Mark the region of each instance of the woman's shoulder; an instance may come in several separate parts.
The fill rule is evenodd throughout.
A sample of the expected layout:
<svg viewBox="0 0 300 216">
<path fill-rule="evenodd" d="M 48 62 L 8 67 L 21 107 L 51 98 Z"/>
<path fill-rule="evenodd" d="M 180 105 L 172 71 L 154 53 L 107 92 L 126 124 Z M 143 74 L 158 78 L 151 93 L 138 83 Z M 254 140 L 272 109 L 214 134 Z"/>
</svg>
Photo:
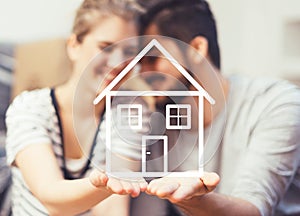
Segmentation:
<svg viewBox="0 0 300 216">
<path fill-rule="evenodd" d="M 51 93 L 51 89 L 49 88 L 41 88 L 43 89 L 39 89 L 28 91 L 24 91 L 20 94 L 14 98 L 7 111 L 7 115 L 11 112 L 18 111 L 23 111 L 34 112 L 43 110 L 48 109 L 50 108 L 52 104 Z"/>
<path fill-rule="evenodd" d="M 49 98 L 50 96 L 51 89 L 49 88 L 43 88 L 39 89 L 31 90 L 26 90 L 22 92 L 13 99 L 13 103 L 18 102 L 24 102 L 31 101 L 40 102 L 38 101 L 43 100 Z"/>
<path fill-rule="evenodd" d="M 42 104 L 51 101 L 51 94 L 50 96 L 51 89 L 49 88 L 44 88 L 40 89 L 37 89 L 29 91 L 24 91 L 14 98 L 11 104 L 12 105 L 18 104 L 27 105 L 33 105 Z"/>
<path fill-rule="evenodd" d="M 51 120 L 54 112 L 51 100 L 51 91 L 48 87 L 43 89 L 41 89 L 30 91 L 25 91 L 23 92 L 15 98 L 9 107 L 6 114 L 6 119 L 7 133 L 6 144 L 7 160 L 9 164 L 12 164 L 15 159 L 18 152 L 19 152 L 27 146 L 33 144 L 46 144 L 51 143 L 51 138 L 49 134 L 49 130 L 53 124 Z"/>
</svg>

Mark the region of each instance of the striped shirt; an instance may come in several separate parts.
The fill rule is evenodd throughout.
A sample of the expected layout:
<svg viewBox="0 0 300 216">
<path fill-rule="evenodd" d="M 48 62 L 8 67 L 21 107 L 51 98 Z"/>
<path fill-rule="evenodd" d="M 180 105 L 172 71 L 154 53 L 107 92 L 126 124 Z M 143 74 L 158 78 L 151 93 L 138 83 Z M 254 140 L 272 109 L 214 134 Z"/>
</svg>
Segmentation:
<svg viewBox="0 0 300 216">
<path fill-rule="evenodd" d="M 63 174 L 65 169 L 71 176 L 68 177 L 75 179 L 81 177 L 85 177 L 92 166 L 96 164 L 102 167 L 105 163 L 105 118 L 101 121 L 98 132 L 94 141 L 93 147 L 90 153 L 90 164 L 88 159 L 80 163 L 73 160 L 68 160 L 64 161 L 62 134 L 59 116 L 58 114 L 56 101 L 52 90 L 47 88 L 31 91 L 27 91 L 18 96 L 9 107 L 6 117 L 7 131 L 6 152 L 7 150 L 7 162 L 11 165 L 14 161 L 18 152 L 30 145 L 37 144 L 43 145 L 51 143 L 55 156 Z M 41 203 L 31 192 L 24 179 L 20 171 L 17 167 L 12 166 L 13 183 L 12 188 L 13 214 L 22 216 L 31 215 L 37 216 L 42 215 L 48 215 L 48 211 Z M 117 145 L 112 151 L 127 157 L 139 160 L 141 155 L 139 149 L 125 143 L 121 136 L 117 134 L 112 130 L 112 139 L 114 143 L 123 145 Z M 131 141 L 137 142 L 140 137 L 133 133 L 130 137 Z M 74 168 L 74 162 L 77 164 Z"/>
</svg>

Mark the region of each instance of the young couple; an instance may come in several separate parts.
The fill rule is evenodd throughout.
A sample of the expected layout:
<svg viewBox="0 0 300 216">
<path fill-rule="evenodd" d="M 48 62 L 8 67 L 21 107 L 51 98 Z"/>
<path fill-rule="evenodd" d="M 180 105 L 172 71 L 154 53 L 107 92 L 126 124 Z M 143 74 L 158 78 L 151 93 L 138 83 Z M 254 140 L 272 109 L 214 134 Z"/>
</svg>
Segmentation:
<svg viewBox="0 0 300 216">
<path fill-rule="evenodd" d="M 215 21 L 207 2 L 202 0 L 164 0 L 154 5 L 141 15 L 139 5 L 132 0 L 85 0 L 78 10 L 74 23 L 73 32 L 68 41 L 68 54 L 72 64 L 73 74 L 65 84 L 51 89 L 47 88 L 23 93 L 14 100 L 7 112 L 7 151 L 8 163 L 12 166 L 13 180 L 13 215 L 174 215 L 180 212 L 190 215 L 293 215 L 300 214 L 300 183 L 299 168 L 300 96 L 299 89 L 285 81 L 258 79 L 249 79 L 241 76 L 223 77 L 220 71 L 220 56 Z M 73 129 L 74 114 L 73 105 L 77 87 L 83 72 L 92 58 L 105 48 L 121 40 L 139 35 L 163 35 L 177 39 L 187 43 L 210 62 L 217 74 L 210 75 L 211 68 L 202 67 L 198 77 L 199 82 L 216 101 L 216 105 L 212 109 L 206 100 L 204 104 L 204 127 L 214 125 L 221 130 L 213 131 L 214 137 L 209 145 L 220 146 L 204 169 L 213 173 L 206 173 L 200 178 L 178 178 L 166 177 L 153 180 L 148 184 L 142 179 L 130 181 L 110 177 L 92 167 L 91 160 L 104 163 L 105 159 L 99 150 L 100 140 L 105 139 L 105 117 L 99 121 L 99 133 L 95 134 L 92 116 L 86 114 L 86 109 L 76 109 L 76 121 L 81 123 L 79 128 Z M 169 73 L 173 70 L 171 64 L 162 58 L 153 58 L 142 62 L 143 70 Z M 135 159 L 138 150 L 124 144 L 124 139 L 111 139 L 120 155 Z M 97 90 L 97 85 L 91 84 L 82 88 L 92 88 L 91 94 L 86 94 L 79 99 L 81 104 L 92 104 Z M 100 83 L 108 84 L 114 77 L 107 77 L 104 73 L 98 72 L 89 77 Z M 104 104 L 100 103 L 95 106 L 95 116 L 105 116 Z M 115 64 L 108 56 L 105 67 L 110 68 Z M 139 133 L 131 135 L 131 142 L 137 142 Z M 215 91 L 217 85 L 221 85 L 223 95 Z M 164 200 L 171 201 L 166 205 L 160 205 Z M 128 194 L 135 198 L 131 203 Z M 82 142 L 78 136 L 86 137 Z M 87 159 L 85 152 L 91 153 Z M 227 115 L 223 115 L 226 106 Z M 133 165 L 131 169 L 140 169 Z M 198 61 L 191 56 L 191 61 Z M 161 212 L 155 213 L 156 208 Z M 144 191 L 152 197 L 146 196 Z M 176 207 L 171 208 L 173 202 Z"/>
</svg>

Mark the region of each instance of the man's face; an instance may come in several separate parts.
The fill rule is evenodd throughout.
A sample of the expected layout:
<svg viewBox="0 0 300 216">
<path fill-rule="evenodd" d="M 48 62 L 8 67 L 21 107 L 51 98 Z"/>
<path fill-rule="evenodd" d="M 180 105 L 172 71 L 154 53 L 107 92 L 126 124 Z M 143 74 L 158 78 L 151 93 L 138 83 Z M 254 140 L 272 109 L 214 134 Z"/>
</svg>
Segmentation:
<svg viewBox="0 0 300 216">
<path fill-rule="evenodd" d="M 141 76 L 153 90 L 158 91 L 178 91 L 187 90 L 188 86 L 188 82 L 186 79 L 171 62 L 169 58 L 168 60 L 158 49 L 154 48 L 142 59 L 141 64 L 142 67 L 141 72 Z M 184 58 L 183 57 L 184 53 L 180 50 L 176 43 L 170 40 L 165 39 L 160 39 L 159 41 L 166 50 L 173 56 L 175 60 L 179 62 L 183 62 Z M 160 35 L 155 25 L 150 25 L 148 29 L 145 32 L 146 35 Z M 159 97 L 157 102 L 163 102 L 164 97 Z"/>
</svg>

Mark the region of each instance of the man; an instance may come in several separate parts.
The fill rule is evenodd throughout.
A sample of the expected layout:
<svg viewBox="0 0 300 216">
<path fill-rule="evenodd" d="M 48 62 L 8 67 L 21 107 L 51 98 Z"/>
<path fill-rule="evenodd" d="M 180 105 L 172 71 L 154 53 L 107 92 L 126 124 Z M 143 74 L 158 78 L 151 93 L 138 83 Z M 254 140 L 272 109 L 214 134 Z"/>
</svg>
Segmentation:
<svg viewBox="0 0 300 216">
<path fill-rule="evenodd" d="M 220 130 L 210 131 L 214 137 L 206 145 L 219 146 L 217 151 L 205 165 L 205 171 L 215 172 L 221 177 L 218 185 L 218 177 L 211 174 L 203 179 L 191 178 L 179 178 L 165 177 L 151 181 L 147 189 L 147 193 L 172 202 L 183 212 L 190 215 L 300 215 L 300 169 L 299 165 L 300 121 L 300 93 L 298 88 L 284 81 L 261 79 L 251 79 L 241 76 L 224 77 L 220 72 L 220 57 L 215 20 L 207 2 L 202 0 L 178 0 L 168 1 L 164 0 L 154 5 L 141 19 L 141 35 L 163 35 L 183 41 L 195 49 L 199 54 L 207 59 L 217 73 L 213 73 L 210 67 L 205 66 L 205 61 L 189 55 L 182 50 L 182 56 L 189 56 L 188 61 L 198 62 L 199 69 L 192 66 L 195 77 L 206 91 L 216 99 L 216 105 L 211 108 L 206 101 L 204 107 L 204 125 L 206 130 L 211 124 Z M 146 58 L 143 62 L 143 71 L 157 71 L 168 75 L 172 69 L 170 63 L 168 68 L 164 58 Z M 143 77 L 151 85 L 161 86 L 161 90 L 165 90 L 163 83 L 156 83 L 166 79 L 151 79 L 151 73 Z M 145 207 L 142 196 L 132 204 L 136 209 L 140 206 Z M 214 90 L 219 82 L 225 97 L 218 91 Z M 157 106 L 162 107 L 166 106 L 164 100 L 157 100 Z M 159 204 L 155 198 L 144 198 L 153 200 L 154 205 Z M 140 212 L 147 215 L 144 207 Z M 155 210 L 154 206 L 148 203 L 149 207 Z M 132 215 L 139 214 L 137 209 Z M 177 73 L 175 78 L 181 80 Z M 216 190 L 211 192 L 217 184 Z"/>
</svg>

